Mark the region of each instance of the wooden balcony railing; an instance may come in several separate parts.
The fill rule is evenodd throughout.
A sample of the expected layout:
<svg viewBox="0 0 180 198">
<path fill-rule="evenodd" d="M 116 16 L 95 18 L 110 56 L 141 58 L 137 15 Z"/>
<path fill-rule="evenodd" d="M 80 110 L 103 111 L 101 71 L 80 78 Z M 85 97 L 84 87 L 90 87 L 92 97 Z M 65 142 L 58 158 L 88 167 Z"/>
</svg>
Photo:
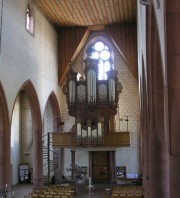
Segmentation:
<svg viewBox="0 0 180 198">
<path fill-rule="evenodd" d="M 109 132 L 104 135 L 104 140 L 99 145 L 97 142 L 98 147 L 129 147 L 130 145 L 130 132 Z M 52 133 L 52 146 L 55 147 L 78 147 L 82 146 L 76 140 L 74 133 L 70 132 L 65 132 L 63 133 Z M 92 147 L 91 146 L 95 145 L 90 143 L 86 146 Z"/>
</svg>

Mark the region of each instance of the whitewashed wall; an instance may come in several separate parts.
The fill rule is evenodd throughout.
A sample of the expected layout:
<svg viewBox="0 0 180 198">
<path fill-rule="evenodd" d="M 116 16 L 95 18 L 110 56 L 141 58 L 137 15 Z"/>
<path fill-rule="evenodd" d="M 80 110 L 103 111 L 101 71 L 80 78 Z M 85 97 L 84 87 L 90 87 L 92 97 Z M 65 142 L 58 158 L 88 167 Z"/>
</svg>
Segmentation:
<svg viewBox="0 0 180 198">
<path fill-rule="evenodd" d="M 41 115 L 42 119 L 47 100 L 51 92 L 54 91 L 59 101 L 60 99 L 59 94 L 58 77 L 57 36 L 57 33 L 55 29 L 36 7 L 34 7 L 35 13 L 35 34 L 33 38 L 25 29 L 26 7 L 26 0 L 3 0 L 3 9 L 1 6 L 2 14 L 2 22 L 0 62 L 0 78 L 5 94 L 9 111 L 10 121 L 14 110 L 14 114 L 16 114 L 16 118 L 20 115 L 18 107 L 17 107 L 19 100 L 14 107 L 16 98 L 21 87 L 28 80 L 30 80 L 35 88 L 40 105 Z M 11 148 L 12 160 L 14 164 L 12 168 L 12 183 L 16 184 L 18 180 L 17 173 L 18 175 L 18 163 L 21 161 L 19 153 L 21 149 L 19 142 L 19 129 L 17 123 L 17 119 L 13 122 L 12 118 L 12 130 L 11 135 L 13 147 Z M 13 156 L 17 156 L 15 160 Z"/>
<path fill-rule="evenodd" d="M 5 0 L 3 4 L 2 27 L 2 33 L 1 37 L 2 41 L 1 45 L 0 62 L 0 79 L 6 95 L 9 111 L 9 115 L 11 116 L 16 96 L 23 83 L 30 79 L 35 88 L 38 97 L 42 116 L 44 111 L 47 100 L 52 90 L 58 97 L 59 93 L 58 78 L 57 41 L 57 34 L 54 28 L 44 17 L 35 6 L 35 35 L 33 38 L 25 29 L 26 0 Z"/>
</svg>

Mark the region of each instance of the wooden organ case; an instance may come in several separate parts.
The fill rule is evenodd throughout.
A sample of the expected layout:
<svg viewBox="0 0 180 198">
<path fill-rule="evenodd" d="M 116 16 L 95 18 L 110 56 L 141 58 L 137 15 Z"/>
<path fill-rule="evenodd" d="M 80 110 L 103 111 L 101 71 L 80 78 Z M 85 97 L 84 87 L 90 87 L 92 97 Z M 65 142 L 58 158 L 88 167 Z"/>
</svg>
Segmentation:
<svg viewBox="0 0 180 198">
<path fill-rule="evenodd" d="M 76 140 L 79 145 L 96 145 L 103 144 L 105 134 L 109 132 L 109 121 L 111 116 L 117 114 L 117 107 L 120 93 L 122 89 L 122 86 L 117 77 L 117 71 L 111 68 L 107 73 L 107 80 L 98 80 L 98 59 L 93 59 L 89 56 L 86 57 L 85 62 L 84 77 L 80 77 L 78 81 L 77 77 L 77 73 L 73 70 L 71 65 L 67 80 L 63 88 L 63 92 L 66 96 L 67 103 L 68 105 L 69 115 L 75 117 L 76 122 L 75 125 L 75 133 Z"/>
</svg>

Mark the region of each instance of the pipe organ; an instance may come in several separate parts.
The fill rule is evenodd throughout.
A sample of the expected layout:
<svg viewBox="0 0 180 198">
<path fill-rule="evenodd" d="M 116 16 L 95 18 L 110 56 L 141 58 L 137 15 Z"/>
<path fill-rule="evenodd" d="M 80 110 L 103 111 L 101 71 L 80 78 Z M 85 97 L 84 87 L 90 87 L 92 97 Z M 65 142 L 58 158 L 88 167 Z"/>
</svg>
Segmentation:
<svg viewBox="0 0 180 198">
<path fill-rule="evenodd" d="M 69 111 L 69 115 L 76 117 L 76 130 L 75 132 L 76 140 L 80 145 L 84 145 L 103 144 L 103 138 L 105 133 L 109 132 L 109 121 L 111 116 L 117 114 L 117 107 L 119 98 L 119 94 L 122 90 L 122 86 L 117 77 L 117 72 L 111 68 L 107 73 L 107 80 L 98 80 L 98 60 L 87 57 L 85 60 L 84 79 L 82 76 L 78 81 L 77 77 L 77 73 L 73 71 L 72 66 L 71 67 L 65 84 L 63 88 L 63 91 L 66 96 Z"/>
</svg>

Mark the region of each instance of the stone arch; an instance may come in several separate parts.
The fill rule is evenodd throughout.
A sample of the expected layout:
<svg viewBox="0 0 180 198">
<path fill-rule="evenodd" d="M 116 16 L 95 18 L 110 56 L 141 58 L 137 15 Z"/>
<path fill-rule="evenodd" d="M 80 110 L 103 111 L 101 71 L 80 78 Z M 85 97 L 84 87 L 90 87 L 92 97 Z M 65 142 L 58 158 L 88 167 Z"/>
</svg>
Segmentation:
<svg viewBox="0 0 180 198">
<path fill-rule="evenodd" d="M 52 91 L 49 96 L 48 99 L 48 100 L 50 103 L 52 108 L 54 119 L 54 131 L 59 132 L 60 120 L 61 120 L 60 115 L 60 111 L 58 101 L 56 96 L 54 92 L 55 91 Z"/>
<path fill-rule="evenodd" d="M 35 89 L 31 81 L 29 80 L 27 80 L 22 86 L 20 90 L 20 91 L 24 90 L 28 98 L 31 109 L 32 119 L 32 123 L 33 129 L 32 127 L 33 141 L 33 187 L 34 189 L 43 187 L 43 171 L 42 152 L 42 122 L 40 108 L 38 97 Z"/>
<path fill-rule="evenodd" d="M 10 185 L 10 146 L 10 125 L 8 109 L 7 103 L 5 95 L 1 82 L 0 83 L 0 189 L 4 188 L 7 183 L 9 187 Z"/>
<path fill-rule="evenodd" d="M 43 116 L 43 139 L 43 147 L 46 151 L 47 143 L 48 138 L 46 136 L 48 132 L 59 132 L 61 123 L 60 112 L 58 101 L 54 91 L 52 91 L 49 96 L 46 103 Z M 60 182 L 61 180 L 61 166 L 62 168 L 61 156 L 62 148 L 53 148 L 51 144 L 49 146 L 50 151 L 49 154 L 49 158 L 54 161 L 54 157 L 52 156 L 56 156 L 57 158 L 55 162 L 56 163 L 57 161 L 58 167 L 51 172 L 49 176 L 49 174 L 46 172 L 46 168 L 43 169 L 45 170 L 43 173 L 45 177 L 48 174 L 48 184 L 53 176 L 55 176 L 55 180 Z M 43 162 L 44 167 L 48 166 L 47 165 L 47 159 L 44 159 Z M 52 135 L 48 136 L 48 137 L 52 137 L 50 136 Z"/>
</svg>

